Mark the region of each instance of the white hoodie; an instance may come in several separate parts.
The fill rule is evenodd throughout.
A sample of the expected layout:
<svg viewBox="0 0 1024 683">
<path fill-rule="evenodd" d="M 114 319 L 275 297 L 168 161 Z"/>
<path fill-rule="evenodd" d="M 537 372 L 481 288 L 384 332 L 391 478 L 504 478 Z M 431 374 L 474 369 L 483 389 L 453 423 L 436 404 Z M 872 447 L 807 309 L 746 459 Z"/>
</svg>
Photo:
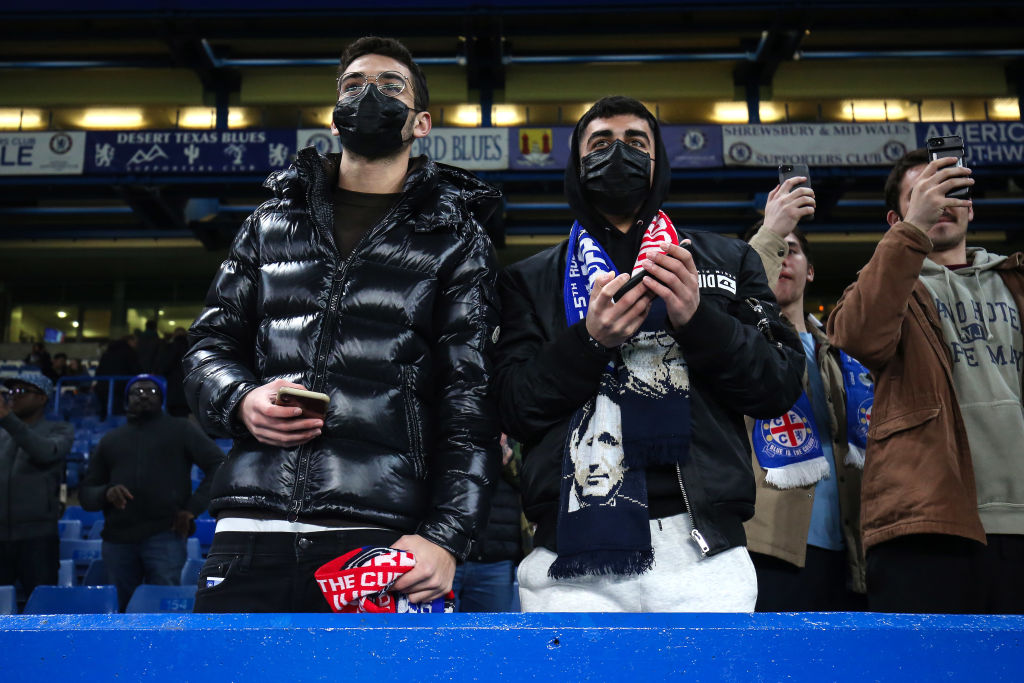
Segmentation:
<svg viewBox="0 0 1024 683">
<path fill-rule="evenodd" d="M 994 268 L 1006 258 L 972 247 L 968 252 L 968 266 L 954 271 L 925 258 L 920 277 L 935 300 L 946 343 L 951 350 L 954 386 L 967 433 L 976 480 L 979 512 L 986 533 L 1024 534 L 1024 408 L 1022 404 L 1021 368 L 1024 361 L 1024 338 L 1021 326 L 1021 316 L 1010 293 Z"/>
</svg>

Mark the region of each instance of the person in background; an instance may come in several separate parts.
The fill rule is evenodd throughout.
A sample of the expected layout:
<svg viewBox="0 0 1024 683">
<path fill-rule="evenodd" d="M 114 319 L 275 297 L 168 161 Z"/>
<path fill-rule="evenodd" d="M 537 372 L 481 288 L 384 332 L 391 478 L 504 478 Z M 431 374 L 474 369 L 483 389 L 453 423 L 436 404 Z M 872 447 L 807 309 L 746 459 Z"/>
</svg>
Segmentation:
<svg viewBox="0 0 1024 683">
<path fill-rule="evenodd" d="M 66 459 L 74 440 L 74 429 L 69 423 L 46 420 L 44 416 L 47 404 L 52 395 L 54 386 L 51 380 L 36 370 L 24 370 L 15 376 L 6 378 L 0 396 L 0 585 L 12 585 L 19 580 L 26 596 L 38 585 L 57 583 L 59 564 L 59 543 L 58 520 L 62 513 L 60 486 Z"/>
<path fill-rule="evenodd" d="M 456 612 L 511 612 L 516 600 L 514 586 L 516 566 L 522 557 L 521 507 L 518 478 L 513 447 L 503 433 L 501 439 L 503 472 L 493 497 L 487 524 L 473 543 L 467 561 L 457 566 L 453 585 Z"/>
<path fill-rule="evenodd" d="M 223 459 L 222 450 L 192 422 L 165 414 L 162 409 L 164 387 L 162 378 L 143 374 L 130 379 L 126 391 L 127 423 L 103 435 L 89 461 L 89 465 L 79 491 L 82 507 L 87 510 L 103 510 L 104 516 L 102 556 L 109 576 L 117 588 L 120 608 L 124 610 L 135 588 L 140 584 L 177 585 L 186 559 L 186 538 L 195 531 L 194 519 L 207 508 L 212 479 Z M 204 476 L 196 490 L 192 492 L 191 473 L 193 464 L 198 465 Z"/>
<path fill-rule="evenodd" d="M 754 517 L 744 525 L 758 580 L 757 612 L 849 611 L 863 608 L 865 587 L 859 521 L 862 458 L 851 457 L 847 434 L 846 394 L 840 351 L 831 346 L 820 322 L 805 312 L 805 290 L 816 276 L 809 242 L 799 226 L 800 219 L 813 215 L 816 201 L 811 187 L 796 187 L 808 179 L 800 176 L 788 179 L 769 194 L 763 224 L 749 232 L 746 239 L 759 255 L 784 317 L 798 330 L 806 357 L 805 394 L 784 417 L 769 421 L 747 420 L 753 431 L 753 465 L 757 487 Z"/>
</svg>

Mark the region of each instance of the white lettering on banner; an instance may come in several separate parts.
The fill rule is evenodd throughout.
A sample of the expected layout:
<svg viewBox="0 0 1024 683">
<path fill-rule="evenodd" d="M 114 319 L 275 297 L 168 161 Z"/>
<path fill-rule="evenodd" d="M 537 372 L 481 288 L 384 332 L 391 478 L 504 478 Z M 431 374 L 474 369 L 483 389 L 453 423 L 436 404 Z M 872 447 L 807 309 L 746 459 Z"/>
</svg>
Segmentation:
<svg viewBox="0 0 1024 683">
<path fill-rule="evenodd" d="M 460 167 L 469 170 L 500 170 L 507 169 L 509 165 L 509 131 L 504 128 L 483 128 L 473 129 L 451 128 L 434 128 L 427 137 L 415 140 L 412 146 L 412 156 L 425 154 L 435 161 Z"/>
<path fill-rule="evenodd" d="M 505 128 L 444 128 L 434 127 L 426 137 L 414 140 L 411 149 L 411 156 L 427 155 L 434 161 L 460 167 L 469 170 L 506 170 L 509 166 L 509 130 Z M 330 129 L 301 129 L 297 131 L 296 150 L 313 145 L 323 154 L 340 152 L 339 137 L 331 135 Z"/>
<path fill-rule="evenodd" d="M 83 173 L 85 153 L 85 132 L 60 132 L 22 133 L 0 133 L 0 175 L 77 175 Z"/>
<path fill-rule="evenodd" d="M 1024 122 L 965 122 L 963 123 L 941 123 L 931 124 L 926 128 L 925 139 L 943 136 L 959 136 L 965 141 L 965 158 L 967 163 L 994 164 L 1010 164 L 1024 162 Z"/>
<path fill-rule="evenodd" d="M 727 166 L 775 166 L 781 163 L 805 163 L 812 166 L 883 166 L 891 164 L 909 150 L 916 147 L 915 129 L 912 123 L 853 123 L 733 125 L 722 126 L 724 159 Z"/>
</svg>

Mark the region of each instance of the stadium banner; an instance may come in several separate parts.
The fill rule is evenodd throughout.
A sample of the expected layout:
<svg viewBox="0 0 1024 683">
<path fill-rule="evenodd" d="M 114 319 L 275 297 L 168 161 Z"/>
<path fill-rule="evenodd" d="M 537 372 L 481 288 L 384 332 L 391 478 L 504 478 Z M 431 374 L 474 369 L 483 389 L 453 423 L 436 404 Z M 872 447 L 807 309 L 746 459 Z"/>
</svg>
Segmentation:
<svg viewBox="0 0 1024 683">
<path fill-rule="evenodd" d="M 86 132 L 45 131 L 37 132 L 0 133 L 0 175 L 79 175 L 83 171 L 86 143 Z"/>
<path fill-rule="evenodd" d="M 86 172 L 90 174 L 183 173 L 262 173 L 282 168 L 288 165 L 294 153 L 295 130 L 171 130 L 167 131 L 135 130 L 137 131 L 90 132 L 87 139 Z"/>
<path fill-rule="evenodd" d="M 508 129 L 510 153 L 509 170 L 531 171 L 544 170 L 564 170 L 569 156 L 569 145 L 573 126 L 534 126 Z"/>
<path fill-rule="evenodd" d="M 984 122 L 941 122 L 916 124 L 918 137 L 918 147 L 925 147 L 927 138 L 958 135 L 964 140 L 965 150 L 965 161 L 968 166 L 1017 165 L 1024 163 L 1024 121 L 1010 121 L 1000 122 L 986 121 Z"/>
<path fill-rule="evenodd" d="M 700 168 L 720 168 L 723 164 L 722 127 L 717 125 L 663 125 L 661 128 L 662 136 L 672 169 Z"/>
<path fill-rule="evenodd" d="M 491 170 L 504 170 L 508 168 L 509 152 L 508 134 L 506 128 L 475 128 L 433 127 L 427 137 L 414 140 L 411 150 L 412 157 L 425 154 L 435 161 L 474 171 Z M 336 153 L 340 151 L 339 137 L 331 135 L 330 129 L 299 129 L 297 139 L 298 150 L 313 144 L 322 153 Z"/>
<path fill-rule="evenodd" d="M 890 166 L 905 153 L 917 146 L 915 124 L 903 122 L 853 123 L 806 123 L 725 125 L 721 126 L 725 166 L 743 166 L 774 167 L 781 163 L 803 163 L 813 166 Z"/>
</svg>

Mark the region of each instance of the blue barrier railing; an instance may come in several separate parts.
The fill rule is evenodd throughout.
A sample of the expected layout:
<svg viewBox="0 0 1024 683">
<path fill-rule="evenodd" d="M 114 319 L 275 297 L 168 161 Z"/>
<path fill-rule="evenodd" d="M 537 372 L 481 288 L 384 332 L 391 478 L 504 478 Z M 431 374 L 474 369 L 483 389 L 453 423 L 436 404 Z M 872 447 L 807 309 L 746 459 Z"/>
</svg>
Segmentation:
<svg viewBox="0 0 1024 683">
<path fill-rule="evenodd" d="M 805 614 L 575 614 L 333 615 L 152 615 L 0 616 L 0 640 L 5 652 L 0 667 L 4 680 L 215 680 L 461 680 L 658 681 L 673 678 L 697 681 L 846 681 L 1019 680 L 1024 664 L 1024 616 Z"/>
</svg>

